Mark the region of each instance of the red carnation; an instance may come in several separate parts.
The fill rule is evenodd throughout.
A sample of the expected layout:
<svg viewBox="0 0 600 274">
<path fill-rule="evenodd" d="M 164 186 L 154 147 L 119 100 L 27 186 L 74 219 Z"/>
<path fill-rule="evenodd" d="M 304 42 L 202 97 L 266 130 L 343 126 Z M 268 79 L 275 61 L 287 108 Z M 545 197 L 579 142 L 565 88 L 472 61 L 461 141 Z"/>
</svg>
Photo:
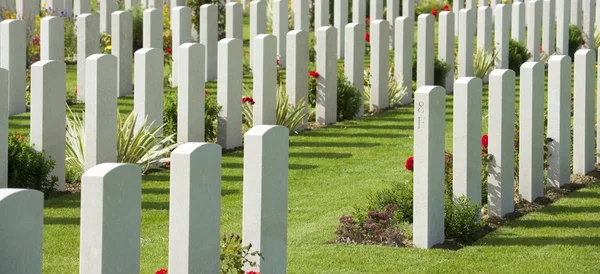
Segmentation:
<svg viewBox="0 0 600 274">
<path fill-rule="evenodd" d="M 209 91 L 208 90 L 204 90 L 204 92 L 205 96 L 209 94 Z"/>
<path fill-rule="evenodd" d="M 276 65 L 279 66 L 280 64 L 280 60 L 278 59 L 276 59 Z"/>
<path fill-rule="evenodd" d="M 449 5 L 445 5 L 444 7 L 444 11 L 450 11 Z"/>
<path fill-rule="evenodd" d="M 248 272 L 245 273 L 247 274 L 260 274 L 260 272 L 250 271 Z"/>
<path fill-rule="evenodd" d="M 154 274 L 168 274 L 168 270 L 166 269 L 161 269 L 155 272 L 157 273 Z"/>
<path fill-rule="evenodd" d="M 167 54 L 171 54 L 172 52 L 171 48 L 166 48 L 165 51 Z"/>
<path fill-rule="evenodd" d="M 370 36 L 369 32 L 366 32 L 365 35 L 365 41 L 368 43 L 370 43 Z"/>
<path fill-rule="evenodd" d="M 488 147 L 488 135 L 486 134 L 487 135 L 483 135 L 481 139 L 482 148 L 483 147 Z"/>
<path fill-rule="evenodd" d="M 366 25 L 369 25 L 370 23 L 370 19 L 368 16 L 365 21 Z"/>
<path fill-rule="evenodd" d="M 319 73 L 315 71 L 311 71 L 310 70 L 309 75 L 314 78 L 318 78 L 319 77 Z"/>
<path fill-rule="evenodd" d="M 242 103 L 251 103 L 249 104 L 253 105 L 255 104 L 255 100 L 254 102 L 253 98 L 244 96 L 242 99 Z"/>
<path fill-rule="evenodd" d="M 413 158 L 412 156 L 408 158 L 405 163 L 405 168 L 410 171 L 413 171 L 414 167 L 414 156 Z"/>
<path fill-rule="evenodd" d="M 437 9 L 433 9 L 431 12 L 431 14 L 435 17 L 437 17 L 438 13 L 438 10 Z"/>
</svg>

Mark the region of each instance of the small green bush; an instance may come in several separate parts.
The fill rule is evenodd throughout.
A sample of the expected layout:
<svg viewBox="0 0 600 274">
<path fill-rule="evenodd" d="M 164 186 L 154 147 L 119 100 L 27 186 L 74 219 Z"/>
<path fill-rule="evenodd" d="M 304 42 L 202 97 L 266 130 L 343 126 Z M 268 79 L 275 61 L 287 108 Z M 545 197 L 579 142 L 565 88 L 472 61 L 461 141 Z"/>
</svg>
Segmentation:
<svg viewBox="0 0 600 274">
<path fill-rule="evenodd" d="M 363 103 L 361 99 L 361 91 L 354 87 L 349 81 L 342 73 L 338 73 L 337 82 L 337 107 L 338 121 L 345 120 L 354 119 L 359 112 L 360 108 Z"/>
<path fill-rule="evenodd" d="M 453 203 L 452 199 L 447 197 L 445 201 L 444 221 L 445 229 L 445 236 L 449 239 L 453 239 L 465 242 L 471 242 L 476 238 L 477 234 L 482 228 L 484 224 L 480 217 L 480 207 L 477 205 L 470 202 L 470 200 L 464 196 L 458 197 Z"/>
<path fill-rule="evenodd" d="M 132 25 L 133 36 L 132 38 L 133 50 L 134 54 L 139 48 L 140 50 L 143 46 L 143 15 L 144 7 L 143 9 L 139 3 L 136 7 L 131 9 L 130 11 L 132 14 Z"/>
<path fill-rule="evenodd" d="M 509 43 L 509 69 L 513 70 L 517 76 L 519 74 L 521 65 L 526 62 L 531 58 L 531 55 L 524 44 L 520 42 L 510 38 Z"/>
<path fill-rule="evenodd" d="M 444 86 L 446 77 L 451 68 L 451 66 L 447 63 L 438 59 L 436 56 L 434 59 L 434 85 L 440 86 Z M 413 56 L 412 60 L 413 60 L 412 66 L 413 74 L 412 72 L 413 81 L 416 81 L 417 73 L 417 51 L 415 46 L 413 49 Z"/>
<path fill-rule="evenodd" d="M 431 13 L 435 8 L 438 12 L 438 13 L 444 11 L 444 6 L 448 4 L 444 1 L 436 0 L 422 0 L 420 4 L 415 6 L 415 14 L 416 14 L 415 18 L 422 14 L 427 14 Z"/>
<path fill-rule="evenodd" d="M 367 195 L 367 210 L 372 210 L 383 211 L 388 204 L 392 204 L 398 207 L 394 214 L 396 221 L 413 223 L 413 184 L 410 182 L 401 182 L 395 184 L 390 188 L 386 188 Z"/>
<path fill-rule="evenodd" d="M 27 142 L 19 134 L 15 135 L 9 132 L 8 149 L 8 188 L 21 188 L 34 189 L 43 192 L 46 198 L 56 190 L 56 184 L 59 178 L 50 175 L 55 165 L 55 161 L 46 157 L 44 152 L 38 152 Z"/>
<path fill-rule="evenodd" d="M 573 59 L 574 61 L 574 56 L 577 50 L 579 50 L 584 42 L 584 36 L 582 30 L 578 28 L 574 25 L 570 25 L 569 28 L 569 55 L 572 61 Z"/>
<path fill-rule="evenodd" d="M 217 135 L 217 125 L 218 115 L 222 108 L 217 103 L 216 96 L 211 96 L 207 94 L 205 104 L 205 140 L 208 142 L 212 142 L 216 141 Z M 177 126 L 177 92 L 172 92 L 164 97 L 163 108 L 164 113 L 163 116 L 163 122 L 165 125 L 163 129 L 163 135 L 168 136 L 175 133 L 174 139 L 176 140 Z"/>
</svg>

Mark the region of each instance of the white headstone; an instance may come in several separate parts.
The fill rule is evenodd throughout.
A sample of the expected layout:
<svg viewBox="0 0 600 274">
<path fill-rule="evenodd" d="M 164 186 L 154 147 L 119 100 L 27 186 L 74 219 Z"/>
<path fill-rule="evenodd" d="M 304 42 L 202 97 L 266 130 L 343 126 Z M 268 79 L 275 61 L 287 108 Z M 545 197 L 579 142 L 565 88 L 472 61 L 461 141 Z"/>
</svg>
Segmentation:
<svg viewBox="0 0 600 274">
<path fill-rule="evenodd" d="M 521 2 L 516 2 L 512 4 L 512 19 L 511 34 L 511 38 L 521 43 L 525 43 L 525 3 Z"/>
<path fill-rule="evenodd" d="M 308 57 L 309 43 L 309 36 L 307 31 L 295 30 L 287 33 L 287 47 L 286 82 L 286 92 L 288 96 L 289 104 L 296 106 L 303 99 L 308 107 L 308 69 L 309 61 Z M 304 112 L 308 112 L 308 108 L 305 108 Z M 364 54 L 364 49 L 362 53 Z"/>
<path fill-rule="evenodd" d="M 85 164 L 85 169 L 88 170 L 102 163 L 113 162 L 117 162 L 117 99 L 116 95 L 117 87 L 117 59 L 114 55 L 94 54 L 86 59 L 85 80 L 86 91 L 85 98 L 85 142 L 84 146 Z"/>
<path fill-rule="evenodd" d="M 82 14 L 77 17 L 77 85 L 77 99 L 85 103 L 86 94 L 86 58 L 94 54 L 99 53 L 99 19 L 98 15 L 92 14 Z"/>
<path fill-rule="evenodd" d="M 220 226 L 221 196 L 221 147 L 215 144 L 205 143 L 187 143 L 180 146 L 171 153 L 170 192 L 169 223 L 169 271 L 176 273 L 218 273 L 220 260 Z"/>
<path fill-rule="evenodd" d="M 459 36 L 460 22 L 459 24 L 460 10 L 464 9 L 464 0 L 453 0 L 452 5 L 452 10 L 455 15 L 456 15 L 455 20 L 455 32 L 454 30 L 455 35 Z"/>
<path fill-rule="evenodd" d="M 153 8 L 144 10 L 143 15 L 143 48 L 152 48 L 163 49 L 163 16 L 161 10 Z"/>
<path fill-rule="evenodd" d="M 243 246 L 252 244 L 251 251 L 259 250 L 263 257 L 251 256 L 251 260 L 259 262 L 257 267 L 251 267 L 245 264 L 244 271 L 254 270 L 263 273 L 286 273 L 287 222 L 288 202 L 288 162 L 289 132 L 287 128 L 280 126 L 271 126 L 263 125 L 254 127 L 245 134 L 244 157 L 243 210 Z"/>
<path fill-rule="evenodd" d="M 82 175 L 81 182 L 80 273 L 140 273 L 140 242 L 141 220 L 141 167 L 131 164 L 103 163 L 90 169 Z M 116 67 L 116 57 L 113 63 Z"/>
<path fill-rule="evenodd" d="M 582 11 L 582 0 L 571 0 L 570 11 L 570 24 L 575 25 L 577 28 L 581 29 L 583 24 L 582 21 L 582 16 L 583 18 Z"/>
<path fill-rule="evenodd" d="M 249 56 L 250 68 L 254 71 L 254 42 L 254 38 L 258 35 L 266 33 L 266 1 L 255 0 L 250 3 L 250 13 L 249 48 Z"/>
<path fill-rule="evenodd" d="M 555 0 L 557 8 L 556 45 L 556 53 L 563 55 L 568 55 L 569 49 L 569 34 L 570 12 L 570 4 L 568 0 Z"/>
<path fill-rule="evenodd" d="M 425 85 L 434 85 L 434 42 L 435 24 L 434 16 L 430 14 L 421 14 L 418 18 L 418 39 L 417 60 L 417 89 Z"/>
<path fill-rule="evenodd" d="M 344 73 L 350 83 L 352 83 L 354 87 L 360 91 L 361 97 L 361 102 L 363 102 L 364 86 L 364 62 L 365 42 L 364 38 L 365 34 L 365 24 L 351 23 L 346 25 L 345 30 L 346 34 L 345 49 L 346 51 L 344 63 Z M 358 115 L 356 116 L 361 117 L 364 113 L 364 104 L 361 104 Z"/>
<path fill-rule="evenodd" d="M 203 75 L 204 66 L 205 50 L 204 45 L 197 43 L 185 43 L 179 47 L 179 51 L 181 58 L 178 92 L 178 101 L 177 105 L 178 109 L 177 120 L 177 140 L 179 143 L 196 142 L 203 142 L 205 134 L 205 96 L 204 92 L 205 88 L 205 80 L 197 75 Z"/>
<path fill-rule="evenodd" d="M 334 26 L 338 32 L 337 42 L 338 40 L 337 51 L 337 55 L 338 59 L 344 59 L 345 49 L 344 51 L 345 41 L 345 27 L 348 22 L 348 0 L 338 0 L 334 2 Z"/>
<path fill-rule="evenodd" d="M 370 4 L 370 18 L 371 22 L 372 22 L 379 19 L 384 19 L 383 14 L 384 4 L 384 0 L 369 0 Z"/>
<path fill-rule="evenodd" d="M 115 10 L 116 12 L 116 0 L 98 0 L 99 2 L 100 24 L 100 32 L 104 33 L 111 34 L 111 15 Z"/>
<path fill-rule="evenodd" d="M 548 145 L 548 185 L 552 187 L 558 188 L 570 182 L 571 128 L 571 60 L 569 56 L 564 55 L 550 57 L 548 64 L 548 130 L 547 137 L 551 139 Z"/>
<path fill-rule="evenodd" d="M 218 42 L 219 50 L 220 54 L 218 58 L 219 66 L 219 71 L 217 83 L 217 104 L 222 107 L 218 120 L 217 136 L 217 143 L 225 149 L 231 149 L 242 146 L 242 134 L 241 130 L 242 124 L 242 82 L 243 76 L 241 59 L 243 47 L 242 40 L 231 38 L 226 38 Z"/>
<path fill-rule="evenodd" d="M 414 165 L 413 179 L 414 183 L 413 206 L 413 243 L 416 248 L 430 248 L 436 244 L 444 242 L 444 200 L 445 136 L 445 90 L 438 86 L 422 86 L 415 92 L 414 121 Z"/>
<path fill-rule="evenodd" d="M 286 58 L 286 35 L 288 31 L 288 0 L 273 0 L 273 35 L 275 35 L 277 39 L 277 58 L 280 68 L 285 68 Z"/>
<path fill-rule="evenodd" d="M 540 29 L 542 21 L 542 4 L 541 0 L 536 0 L 534 1 L 530 1 L 526 4 L 528 5 L 527 10 L 528 15 L 527 18 L 528 22 L 527 25 L 528 30 L 527 33 L 527 48 L 531 55 L 531 61 L 540 61 Z"/>
<path fill-rule="evenodd" d="M 595 43 L 594 37 L 595 31 L 595 10 L 596 0 L 583 0 L 583 29 L 584 43 L 583 48 L 589 48 L 595 50 L 597 50 L 594 45 Z"/>
<path fill-rule="evenodd" d="M 40 20 L 40 60 L 51 60 L 64 61 L 64 19 L 60 17 L 51 16 L 47 16 Z"/>
<path fill-rule="evenodd" d="M 595 104 L 594 96 L 595 92 L 595 60 L 594 51 L 589 49 L 582 49 L 575 52 L 574 87 L 574 96 L 573 103 L 574 113 L 573 118 L 574 122 L 573 137 L 573 173 L 584 175 L 593 170 L 594 170 L 595 156 L 594 124 Z"/>
<path fill-rule="evenodd" d="M 65 162 L 66 132 L 64 129 L 66 126 L 65 106 L 66 94 L 66 64 L 62 61 L 55 61 L 45 60 L 34 63 L 31 67 L 31 111 L 30 142 L 36 151 L 45 151 L 45 155 L 55 161 L 55 165 L 51 175 L 58 177 L 57 188 L 60 192 L 65 190 Z"/>
<path fill-rule="evenodd" d="M 459 16 L 459 24 L 460 22 L 458 40 L 459 38 L 458 47 L 458 77 L 466 77 L 473 76 L 474 72 L 473 64 L 474 60 L 474 33 L 473 29 L 475 26 L 474 22 L 471 19 L 475 18 L 470 14 L 475 10 L 461 9 Z"/>
<path fill-rule="evenodd" d="M 387 0 L 386 13 L 386 18 L 388 22 L 390 25 L 390 40 L 389 38 L 390 43 L 389 46 L 390 50 L 394 50 L 394 46 L 395 41 L 394 36 L 395 32 L 394 29 L 395 19 L 399 17 L 401 0 Z"/>
<path fill-rule="evenodd" d="M 8 145 L 7 138 L 3 138 L 5 139 L 0 139 L 0 188 L 4 188 L 8 187 Z M 0 102 L 8 102 L 8 70 L 0 68 Z M 8 128 L 8 104 L 0 104 L 0 136 L 8 136 L 9 133 Z"/>
<path fill-rule="evenodd" d="M 135 52 L 135 81 L 134 110 L 137 114 L 136 131 L 140 129 L 144 121 L 153 128 L 163 125 L 163 70 L 164 56 L 162 50 L 151 48 L 143 48 Z M 162 129 L 157 132 L 157 136 L 162 135 Z"/>
<path fill-rule="evenodd" d="M 478 15 L 477 20 L 478 18 L 477 31 L 477 47 L 487 52 L 492 53 L 492 15 L 491 11 L 492 11 L 491 7 L 485 6 L 478 9 Z"/>
<path fill-rule="evenodd" d="M 509 55 L 508 56 L 509 48 L 509 35 L 510 13 L 510 9 L 508 5 L 500 4 L 495 7 L 496 13 L 495 20 L 494 43 L 496 50 L 498 53 L 496 57 L 495 64 L 496 68 L 501 69 L 508 69 Z"/>
<path fill-rule="evenodd" d="M 555 13 L 554 0 L 543 0 L 543 25 L 542 46 L 541 50 L 545 52 L 546 54 L 550 55 L 554 54 L 555 50 L 555 42 L 556 42 L 555 38 L 556 34 L 555 21 Z"/>
<path fill-rule="evenodd" d="M 42 273 L 42 257 L 44 197 L 43 193 L 37 190 L 25 189 L 0 189 L 0 218 L 3 220 L 0 224 L 0 232 L 2 232 L 2 237 L 0 237 L 0 244 L 3 248 L 0 249 L 0 273 Z"/>
<path fill-rule="evenodd" d="M 367 0 L 352 0 L 352 22 L 354 23 L 365 24 L 366 22 L 366 14 Z"/>
<path fill-rule="evenodd" d="M 493 70 L 489 76 L 489 96 L 488 101 L 493 103 L 488 104 L 488 153 L 494 156 L 488 164 L 488 216 L 502 217 L 514 211 L 514 162 L 515 108 L 515 72 L 511 70 Z M 500 17 L 502 13 L 498 13 L 496 18 Z"/>
<path fill-rule="evenodd" d="M 316 122 L 320 124 L 330 124 L 337 121 L 337 60 L 336 56 L 337 48 L 337 30 L 333 27 L 322 27 L 316 30 L 316 66 L 319 76 L 317 80 L 316 109 Z"/>
<path fill-rule="evenodd" d="M 191 9 L 187 7 L 183 6 L 177 6 L 171 10 L 171 19 L 172 41 L 172 54 L 173 58 L 172 65 L 172 87 L 176 87 L 178 84 L 178 70 L 179 66 L 178 59 L 178 50 L 180 45 L 187 43 L 191 41 Z"/>
<path fill-rule="evenodd" d="M 75 0 L 73 10 L 74 16 L 78 17 L 80 15 L 88 13 L 91 13 L 91 1 L 83 0 Z M 47 1 L 49 0 L 45 0 Z"/>
<path fill-rule="evenodd" d="M 117 96 L 119 97 L 131 94 L 133 89 L 132 84 L 132 69 L 133 31 L 132 27 L 133 19 L 131 12 L 127 11 L 117 11 L 112 14 L 112 30 L 111 41 L 112 45 L 110 53 L 118 58 L 118 64 L 117 68 L 118 72 L 118 87 Z"/>
<path fill-rule="evenodd" d="M 521 199 L 532 202 L 537 198 L 544 195 L 543 175 L 544 171 L 543 147 L 544 141 L 544 87 L 545 83 L 544 78 L 544 64 L 537 62 L 526 62 L 521 66 L 520 73 L 520 80 L 519 145 L 519 192 Z"/>
<path fill-rule="evenodd" d="M 217 79 L 218 65 L 217 59 L 218 55 L 218 50 L 217 46 L 218 38 L 218 9 L 216 5 L 212 4 L 205 4 L 200 7 L 200 25 L 199 42 L 205 46 L 205 81 L 212 81 Z"/>
<path fill-rule="evenodd" d="M 228 2 L 226 5 L 226 38 L 230 38 L 243 39 L 243 7 L 241 3 L 235 2 Z"/>
<path fill-rule="evenodd" d="M 409 17 L 411 20 L 411 22 L 414 22 L 415 10 L 415 1 L 411 0 L 402 0 L 402 17 Z"/>
<path fill-rule="evenodd" d="M 25 26 L 23 21 L 14 19 L 3 20 L 0 24 L 0 32 L 4 35 L 0 42 L 0 67 L 4 69 L 8 70 L 8 112 L 9 116 L 26 112 L 26 43 Z"/>
<path fill-rule="evenodd" d="M 330 25 L 329 20 L 329 1 L 331 0 L 314 0 L 314 27 L 315 31 L 322 27 Z"/>
<path fill-rule="evenodd" d="M 253 125 L 276 125 L 276 118 L 277 77 L 276 59 L 277 45 L 277 39 L 274 35 L 262 34 L 254 37 L 254 53 L 256 58 L 254 62 L 255 67 L 253 75 L 253 96 L 256 103 L 253 107 Z"/>
<path fill-rule="evenodd" d="M 371 71 L 371 76 L 370 103 L 369 101 L 370 110 L 374 111 L 387 108 L 389 107 L 389 38 L 390 25 L 387 21 L 378 19 L 371 22 L 371 57 L 370 61 Z"/>
<path fill-rule="evenodd" d="M 414 24 L 411 17 L 402 16 L 397 18 L 395 21 L 395 43 L 394 66 L 395 77 L 397 77 L 397 81 L 402 82 L 408 93 L 402 98 L 402 104 L 404 105 L 412 103 L 412 92 L 413 94 L 412 85 L 412 73 L 414 38 Z"/>
<path fill-rule="evenodd" d="M 455 23 L 454 16 L 454 12 L 444 11 L 439 14 L 439 29 L 438 33 L 439 37 L 438 42 L 438 59 L 446 63 L 451 67 L 446 76 L 446 79 L 444 83 L 444 87 L 447 93 L 452 93 L 454 89 L 454 62 L 455 46 L 454 23 Z"/>
<path fill-rule="evenodd" d="M 309 24 L 310 26 L 309 18 L 310 20 L 309 11 L 309 0 L 292 0 L 292 11 L 293 15 L 294 29 L 297 30 L 309 31 Z"/>
<path fill-rule="evenodd" d="M 453 191 L 454 199 L 463 195 L 469 199 L 471 203 L 481 205 L 481 171 L 482 167 L 480 142 L 482 129 L 482 79 L 473 77 L 462 77 L 457 79 L 454 84 L 453 127 L 453 162 L 452 166 L 453 174 Z"/>
</svg>

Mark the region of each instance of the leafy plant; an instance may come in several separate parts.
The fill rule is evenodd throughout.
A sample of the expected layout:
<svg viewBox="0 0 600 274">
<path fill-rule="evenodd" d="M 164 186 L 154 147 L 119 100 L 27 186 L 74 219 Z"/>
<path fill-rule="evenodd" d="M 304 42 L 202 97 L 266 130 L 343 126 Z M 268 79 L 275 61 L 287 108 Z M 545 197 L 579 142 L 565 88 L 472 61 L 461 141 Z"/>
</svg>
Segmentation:
<svg viewBox="0 0 600 274">
<path fill-rule="evenodd" d="M 444 226 L 446 238 L 460 240 L 458 241 L 471 242 L 476 238 L 478 232 L 482 229 L 484 224 L 479 215 L 480 213 L 480 207 L 476 204 L 470 202 L 470 200 L 464 196 L 459 197 L 453 202 L 450 198 L 446 198 L 444 213 Z"/>
<path fill-rule="evenodd" d="M 8 188 L 25 188 L 38 190 L 44 193 L 45 198 L 55 191 L 58 178 L 50 175 L 55 166 L 55 160 L 46 157 L 45 153 L 36 151 L 24 138 L 18 134 L 9 133 L 8 140 Z"/>
<path fill-rule="evenodd" d="M 145 120 L 137 127 L 137 116 L 135 112 L 131 112 L 125 119 L 118 112 L 117 127 L 117 162 L 122 163 L 130 163 L 139 165 L 144 173 L 153 169 L 161 169 L 162 162 L 166 162 L 170 159 L 164 157 L 177 146 L 173 139 L 173 135 L 162 137 L 156 135 L 165 125 L 155 126 Z M 67 119 L 66 164 L 79 178 L 85 169 L 85 121 L 83 113 L 81 119 L 71 112 L 71 118 Z"/>
<path fill-rule="evenodd" d="M 390 106 L 396 106 L 400 105 L 403 98 L 406 94 L 407 89 L 404 85 L 404 82 L 401 76 L 399 77 L 395 74 L 393 64 L 390 64 L 389 69 L 389 81 L 388 85 L 389 89 L 389 102 Z M 364 97 L 365 101 L 370 101 L 371 85 L 371 76 L 370 67 L 364 70 Z M 400 80 L 398 81 L 398 77 Z"/>
<path fill-rule="evenodd" d="M 284 84 L 277 85 L 276 110 L 276 125 L 286 126 L 289 129 L 290 133 L 295 132 L 303 128 L 304 122 L 308 116 L 308 112 L 306 112 L 307 106 L 306 100 L 303 97 L 298 104 L 294 106 L 294 105 L 288 103 L 288 96 L 286 93 Z M 244 118 L 244 122 L 247 128 L 253 127 L 253 108 L 254 102 L 252 98 L 252 90 L 244 85 L 245 98 L 243 99 L 242 110 Z"/>
<path fill-rule="evenodd" d="M 473 65 L 474 71 L 474 76 L 480 78 L 484 78 L 488 74 L 494 69 L 494 63 L 498 53 L 497 51 L 489 52 L 481 48 L 476 48 L 474 55 L 474 61 Z"/>
<path fill-rule="evenodd" d="M 434 85 L 444 86 L 446 77 L 451 68 L 451 66 L 447 63 L 438 59 L 437 57 L 434 57 Z M 417 73 L 417 47 L 413 47 L 413 59 L 412 68 L 413 72 L 412 76 L 414 81 L 416 81 Z"/>
<path fill-rule="evenodd" d="M 143 46 L 143 14 L 144 8 L 141 7 L 141 4 L 138 3 L 135 7 L 130 9 L 130 11 L 132 14 L 132 30 L 133 34 L 132 39 L 133 50 L 134 54 L 139 48 L 140 50 Z"/>
<path fill-rule="evenodd" d="M 229 236 L 223 235 L 221 242 L 220 269 L 219 274 L 233 274 L 244 273 L 243 268 L 246 264 L 253 267 L 257 265 L 257 262 L 253 261 L 251 257 L 256 257 L 263 258 L 261 253 L 258 251 L 251 251 L 252 247 L 251 243 L 245 246 L 242 245 L 242 240 L 240 236 L 236 234 L 230 234 Z"/>
<path fill-rule="evenodd" d="M 217 6 L 218 14 L 218 18 L 217 22 L 218 26 L 218 34 L 219 40 L 225 37 L 225 23 L 226 19 L 225 16 L 226 14 L 224 1 L 216 0 L 187 0 L 187 5 L 192 11 L 191 17 L 193 26 L 195 26 L 196 30 L 198 29 L 199 25 L 200 16 L 199 12 L 202 5 L 207 4 L 213 4 Z"/>
<path fill-rule="evenodd" d="M 338 73 L 337 82 L 337 108 L 338 120 L 354 119 L 358 113 L 363 103 L 361 99 L 361 91 L 354 87 L 354 85 L 347 79 L 343 73 Z"/>
<path fill-rule="evenodd" d="M 205 123 L 205 141 L 210 142 L 216 141 L 217 135 L 217 125 L 218 115 L 223 107 L 217 105 L 216 96 L 209 96 L 208 91 L 205 91 L 205 111 L 204 115 Z M 163 121 L 164 125 L 163 132 L 163 136 L 173 135 L 176 141 L 177 127 L 177 92 L 166 93 L 163 103 Z"/>
<path fill-rule="evenodd" d="M 388 204 L 383 211 L 370 210 L 365 216 L 363 220 L 350 216 L 342 216 L 339 220 L 340 223 L 335 232 L 337 236 L 334 242 L 343 243 L 350 243 L 371 244 L 389 246 L 402 246 L 406 238 L 398 227 L 394 215 L 397 208 L 394 204 Z"/>
<path fill-rule="evenodd" d="M 399 222 L 407 222 L 412 223 L 413 219 L 413 186 L 412 182 L 398 182 L 391 187 L 380 190 L 367 195 L 367 203 L 366 210 L 375 210 L 379 211 L 384 210 L 387 205 L 392 204 L 397 207 L 396 211 L 394 212 L 395 220 Z M 356 207 L 355 215 L 359 215 L 362 209 Z"/>
<path fill-rule="evenodd" d="M 520 72 L 520 67 L 532 57 L 530 52 L 529 52 L 524 44 L 514 39 L 509 39 L 509 69 L 514 71 L 517 76 Z"/>
<path fill-rule="evenodd" d="M 572 61 L 573 59 L 574 61 L 574 56 L 577 50 L 579 50 L 584 43 L 584 36 L 582 30 L 577 27 L 577 26 L 573 25 L 569 25 L 569 44 L 568 42 L 569 50 L 569 55 Z"/>
</svg>

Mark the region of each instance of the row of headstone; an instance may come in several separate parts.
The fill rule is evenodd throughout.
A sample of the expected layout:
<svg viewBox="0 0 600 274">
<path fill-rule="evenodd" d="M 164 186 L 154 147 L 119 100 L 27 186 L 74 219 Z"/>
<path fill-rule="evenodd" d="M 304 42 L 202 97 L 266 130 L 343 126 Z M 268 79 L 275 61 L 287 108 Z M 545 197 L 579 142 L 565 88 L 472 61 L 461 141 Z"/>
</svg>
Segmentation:
<svg viewBox="0 0 600 274">
<path fill-rule="evenodd" d="M 169 239 L 169 271 L 176 273 L 219 273 L 220 246 L 221 173 L 217 172 L 221 167 L 221 147 L 216 144 L 192 142 L 180 146 L 171 153 Z M 102 163 L 88 170 L 82 175 L 81 194 L 81 218 L 80 273 L 140 273 L 140 244 L 142 183 L 140 167 L 132 164 Z M 280 126 L 256 126 L 245 134 L 243 198 L 243 245 L 252 244 L 251 252 L 258 250 L 262 256 L 252 256 L 251 261 L 258 262 L 257 266 L 244 265 L 244 271 L 260 271 L 264 273 L 286 273 L 288 186 L 288 129 Z M 42 273 L 43 194 L 35 190 L 2 188 L 0 192 L 0 232 L 0 256 L 0 273 Z M 65 64 L 58 61 L 43 61 L 35 65 L 36 73 L 42 73 L 46 77 L 61 74 L 61 79 L 43 87 L 57 93 L 63 88 Z M 95 63 L 109 62 L 116 66 L 115 57 L 103 55 L 93 59 Z M 195 50 L 198 58 L 203 51 Z M 53 98 L 52 103 L 63 103 Z M 59 110 L 49 110 L 58 114 Z"/>
<path fill-rule="evenodd" d="M 544 142 L 548 139 L 548 186 L 558 188 L 570 182 L 571 146 L 571 110 L 574 109 L 574 120 L 579 122 L 573 125 L 573 173 L 583 175 L 593 170 L 596 162 L 595 155 L 595 114 L 595 52 L 586 48 L 576 51 L 574 66 L 574 104 L 571 108 L 571 59 L 566 55 L 551 56 L 548 63 L 548 131 L 544 137 L 545 68 L 541 62 L 527 62 L 520 67 L 519 127 L 518 192 L 521 199 L 531 202 L 544 195 Z M 444 170 L 446 101 L 444 88 L 438 86 L 424 85 L 415 92 L 414 121 L 414 159 L 417 164 L 414 168 L 414 191 L 415 201 L 413 230 L 415 247 L 428 248 L 444 241 Z M 488 122 L 488 153 L 494 157 L 488 162 L 488 216 L 503 217 L 514 210 L 514 175 L 515 101 L 515 73 L 510 70 L 497 69 L 489 74 L 489 99 Z M 453 138 L 453 194 L 455 198 L 464 195 L 477 205 L 481 204 L 481 181 L 482 157 L 481 153 L 482 109 L 482 79 L 470 77 L 460 77 L 454 83 Z"/>
</svg>

